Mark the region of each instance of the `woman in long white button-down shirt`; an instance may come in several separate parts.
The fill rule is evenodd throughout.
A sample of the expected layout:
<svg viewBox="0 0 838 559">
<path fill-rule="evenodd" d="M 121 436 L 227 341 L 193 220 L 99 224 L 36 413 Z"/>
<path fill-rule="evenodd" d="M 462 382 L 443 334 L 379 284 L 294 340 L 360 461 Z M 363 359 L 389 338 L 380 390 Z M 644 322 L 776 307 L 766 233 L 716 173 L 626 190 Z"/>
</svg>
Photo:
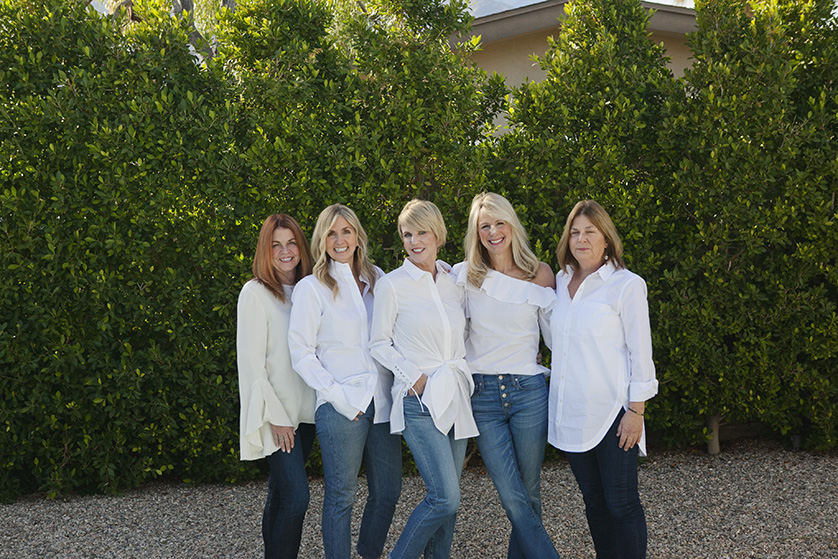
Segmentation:
<svg viewBox="0 0 838 559">
<path fill-rule="evenodd" d="M 511 204 L 503 197 L 494 193 L 482 193 L 475 196 L 471 206 L 465 243 L 466 262 L 458 266 L 458 284 L 465 287 L 468 322 L 466 348 L 468 365 L 474 375 L 475 390 L 472 399 L 472 409 L 480 434 L 477 438 L 478 448 L 512 526 L 507 555 L 508 559 L 557 559 L 558 554 L 542 523 L 540 487 L 540 472 L 547 442 L 548 400 L 547 369 L 537 363 L 541 329 L 546 342 L 551 342 L 547 322 L 555 300 L 555 278 L 549 266 L 539 261 L 529 248 L 525 232 Z"/>
<path fill-rule="evenodd" d="M 598 203 L 588 200 L 577 203 L 568 217 L 557 251 L 560 271 L 557 277 L 557 304 L 552 314 L 552 374 L 550 390 L 550 409 L 549 442 L 565 452 L 584 498 L 588 522 L 598 558 L 645 558 L 647 537 L 645 514 L 639 498 L 637 483 L 637 455 L 645 453 L 644 415 L 646 401 L 656 394 L 658 385 L 653 362 L 646 284 L 643 279 L 626 269 L 622 259 L 622 244 L 610 217 Z"/>
<path fill-rule="evenodd" d="M 262 519 L 262 530 L 266 559 L 296 559 L 300 547 L 302 528 L 310 497 L 305 463 L 315 438 L 314 420 L 315 394 L 292 369 L 287 340 L 292 288 L 299 280 L 311 273 L 312 257 L 302 229 L 294 219 L 284 214 L 274 214 L 265 219 L 258 240 L 252 267 L 254 277 L 245 284 L 239 295 L 237 313 L 237 359 L 241 408 L 240 423 L 240 451 L 242 460 L 267 459 L 269 468 L 268 493 Z"/>
<path fill-rule="evenodd" d="M 478 434 L 471 414 L 470 397 L 474 385 L 465 360 L 463 293 L 448 265 L 436 259 L 438 250 L 445 242 L 446 230 L 441 213 L 432 202 L 413 200 L 406 204 L 399 217 L 398 229 L 408 256 L 403 265 L 385 276 L 377 283 L 372 332 L 371 350 L 374 357 L 394 374 L 392 422 L 393 432 L 401 432 L 410 448 L 419 471 L 427 487 L 427 495 L 412 513 L 390 556 L 394 559 L 415 559 L 423 555 L 440 559 L 449 557 L 460 496 L 459 484 L 468 438 Z"/>
<path fill-rule="evenodd" d="M 355 213 L 346 206 L 337 204 L 325 208 L 318 218 L 312 238 L 312 250 L 315 261 L 313 274 L 300 282 L 294 290 L 288 341 L 294 367 L 307 384 L 317 391 L 315 420 L 323 464 L 325 488 L 322 518 L 322 533 L 326 559 L 349 559 L 351 555 L 351 514 L 361 462 L 365 461 L 369 493 L 361 525 L 357 551 L 364 559 L 372 559 L 381 556 L 401 488 L 401 443 L 399 437 L 390 433 L 391 375 L 374 361 L 369 351 L 369 327 L 373 303 L 373 287 L 382 273 L 367 257 L 367 237 Z"/>
</svg>

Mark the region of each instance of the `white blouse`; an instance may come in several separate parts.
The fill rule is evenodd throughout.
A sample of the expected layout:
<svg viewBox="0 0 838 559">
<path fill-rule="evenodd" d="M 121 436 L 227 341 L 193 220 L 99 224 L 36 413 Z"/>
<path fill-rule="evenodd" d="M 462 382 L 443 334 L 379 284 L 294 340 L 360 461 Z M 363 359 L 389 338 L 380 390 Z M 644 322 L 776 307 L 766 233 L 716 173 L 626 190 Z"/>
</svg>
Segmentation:
<svg viewBox="0 0 838 559">
<path fill-rule="evenodd" d="M 437 260 L 437 276 L 435 282 L 431 273 L 421 270 L 407 258 L 402 266 L 388 274 L 377 283 L 370 348 L 373 356 L 385 367 L 391 370 L 395 378 L 393 389 L 393 409 L 391 415 L 391 431 L 398 434 L 404 430 L 403 402 L 413 384 L 424 374 L 429 377 L 420 401 L 429 411 L 438 430 L 446 435 L 453 426 L 456 440 L 476 436 L 478 432 L 472 416 L 470 398 L 474 385 L 465 358 L 464 334 L 465 326 L 463 290 L 456 285 L 454 276 L 447 264 Z"/>
<path fill-rule="evenodd" d="M 454 268 L 458 271 L 457 283 L 465 288 L 468 323 L 466 343 L 466 358 L 472 373 L 496 374 L 533 375 L 541 373 L 550 374 L 548 369 L 537 364 L 537 358 L 541 331 L 548 347 L 552 343 L 549 327 L 549 316 L 556 301 L 555 291 L 549 287 L 543 287 L 531 282 L 515 278 L 490 269 L 478 289 L 467 281 L 468 268 L 465 262 Z"/>
<path fill-rule="evenodd" d="M 608 262 L 582 282 L 572 300 L 567 288 L 573 274 L 558 273 L 557 278 L 557 304 L 552 313 L 551 327 L 553 336 L 552 375 L 550 387 L 548 441 L 561 450 L 572 452 L 585 452 L 596 446 L 603 439 L 621 409 L 627 409 L 630 401 L 645 401 L 656 395 L 658 386 L 653 359 L 646 285 L 641 277 L 625 269 L 618 269 Z M 646 454 L 645 429 L 639 445 L 641 456 Z"/>
<path fill-rule="evenodd" d="M 287 343 L 287 335 L 291 305 L 290 301 L 291 287 L 285 286 L 286 302 L 282 302 L 257 280 L 251 280 L 245 284 L 238 298 L 237 317 L 237 361 L 239 377 L 240 411 L 240 455 L 242 460 L 256 460 L 272 454 L 278 450 L 269 424 L 297 428 L 300 423 L 314 423 L 315 393 L 293 370 Z"/>
<path fill-rule="evenodd" d="M 359 290 L 349 265 L 331 261 L 330 274 L 338 283 L 338 293 L 336 298 L 331 290 L 312 275 L 305 278 L 298 283 L 293 292 L 288 343 L 294 368 L 310 387 L 315 388 L 317 395 L 316 407 L 328 402 L 340 413 L 351 420 L 360 412 L 365 412 L 371 401 L 375 403 L 375 423 L 388 422 L 391 404 L 390 391 L 393 377 L 375 362 L 369 351 L 369 327 L 373 303 L 373 294 L 367 281 L 362 278 L 365 284 L 363 294 Z M 381 270 L 376 268 L 377 273 L 382 276 Z"/>
</svg>

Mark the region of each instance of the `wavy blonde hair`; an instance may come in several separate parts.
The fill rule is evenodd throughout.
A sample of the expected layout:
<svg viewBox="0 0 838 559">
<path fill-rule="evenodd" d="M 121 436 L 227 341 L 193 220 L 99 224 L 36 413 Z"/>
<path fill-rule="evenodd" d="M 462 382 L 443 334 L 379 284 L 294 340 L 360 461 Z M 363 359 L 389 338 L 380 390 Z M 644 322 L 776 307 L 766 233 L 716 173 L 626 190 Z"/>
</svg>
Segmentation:
<svg viewBox="0 0 838 559">
<path fill-rule="evenodd" d="M 326 239 L 328 231 L 332 228 L 338 217 L 343 217 L 355 231 L 357 239 L 357 246 L 353 255 L 352 270 L 356 276 L 367 281 L 371 289 L 373 288 L 377 277 L 376 269 L 368 257 L 368 238 L 356 214 L 347 206 L 340 204 L 333 204 L 324 209 L 318 217 L 312 236 L 312 251 L 315 262 L 313 269 L 313 275 L 322 283 L 331 289 L 336 298 L 338 293 L 338 283 L 329 273 L 331 259 L 326 250 Z"/>
<path fill-rule="evenodd" d="M 488 252 L 480 241 L 479 232 L 479 221 L 482 215 L 487 215 L 494 219 L 506 222 L 512 231 L 511 246 L 513 261 L 524 272 L 524 279 L 531 281 L 537 276 L 539 262 L 537 258 L 529 247 L 527 235 L 514 209 L 508 200 L 499 194 L 483 192 L 475 196 L 472 202 L 468 220 L 468 226 L 464 244 L 464 248 L 468 269 L 467 278 L 469 283 L 479 289 L 490 267 L 491 262 Z"/>
<path fill-rule="evenodd" d="M 266 218 L 261 229 L 253 261 L 252 268 L 253 277 L 262 284 L 275 296 L 283 302 L 287 299 L 280 278 L 274 264 L 272 254 L 272 239 L 275 230 L 281 228 L 289 229 L 293 234 L 299 250 L 299 262 L 295 269 L 295 284 L 312 272 L 312 265 L 313 261 L 308 242 L 298 222 L 286 214 L 273 214 Z"/>
<path fill-rule="evenodd" d="M 618 268 L 626 268 L 622 259 L 623 247 L 615 226 L 606 210 L 598 203 L 592 200 L 583 200 L 576 204 L 568 216 L 557 249 L 557 256 L 558 264 L 561 270 L 568 274 L 568 267 L 578 268 L 578 262 L 571 252 L 569 246 L 570 229 L 575 218 L 582 215 L 588 218 L 591 222 L 603 235 L 606 243 L 605 254 L 606 260 Z"/>
</svg>

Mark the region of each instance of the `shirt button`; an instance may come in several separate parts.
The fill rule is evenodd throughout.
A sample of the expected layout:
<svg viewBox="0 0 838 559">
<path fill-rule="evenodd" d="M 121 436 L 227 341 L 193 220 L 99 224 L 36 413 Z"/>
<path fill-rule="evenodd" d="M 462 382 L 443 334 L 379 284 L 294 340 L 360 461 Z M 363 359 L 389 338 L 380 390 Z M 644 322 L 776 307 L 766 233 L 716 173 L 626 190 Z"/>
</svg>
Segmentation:
<svg viewBox="0 0 838 559">
<path fill-rule="evenodd" d="M 502 394 L 502 398 L 507 398 L 507 394 L 503 393 L 505 394 Z"/>
<path fill-rule="evenodd" d="M 502 390 L 506 389 L 506 387 L 507 386 L 503 385 L 501 387 Z"/>
</svg>

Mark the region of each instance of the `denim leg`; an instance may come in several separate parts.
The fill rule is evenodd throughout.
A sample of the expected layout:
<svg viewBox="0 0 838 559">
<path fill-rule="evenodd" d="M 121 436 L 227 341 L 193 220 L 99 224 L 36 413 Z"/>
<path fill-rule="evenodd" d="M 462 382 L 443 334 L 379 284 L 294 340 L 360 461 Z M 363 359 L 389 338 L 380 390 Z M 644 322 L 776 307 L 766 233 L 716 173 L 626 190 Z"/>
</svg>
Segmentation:
<svg viewBox="0 0 838 559">
<path fill-rule="evenodd" d="M 390 422 L 370 426 L 364 456 L 369 491 L 361 524 L 357 550 L 359 555 L 366 559 L 378 558 L 382 553 L 401 491 L 401 437 L 390 433 Z"/>
<path fill-rule="evenodd" d="M 639 500 L 637 466 L 638 447 L 628 451 L 620 449 L 616 431 L 624 412 L 621 412 L 604 438 L 594 449 L 584 453 L 565 452 L 586 504 L 586 515 L 598 559 L 642 559 L 646 557 L 647 529 L 644 510 Z"/>
<path fill-rule="evenodd" d="M 314 424 L 300 424 L 296 434 L 294 447 L 289 454 L 278 450 L 266 458 L 269 466 L 268 494 L 262 518 L 262 532 L 265 548 L 265 559 L 297 559 L 301 538 L 302 528 L 310 497 L 305 462 L 311 450 L 315 435 Z"/>
<path fill-rule="evenodd" d="M 544 456 L 547 430 L 547 403 L 548 389 L 544 376 L 480 375 L 472 400 L 472 407 L 480 435 L 477 439 L 478 449 L 497 490 L 503 507 L 512 525 L 512 529 L 507 556 L 510 559 L 558 558 L 558 554 L 543 525 L 541 516 L 540 471 Z"/>
<path fill-rule="evenodd" d="M 320 444 L 324 475 L 324 501 L 321 521 L 323 542 L 326 559 L 349 559 L 351 555 L 351 515 L 357 488 L 358 476 L 372 419 L 365 413 L 355 421 L 349 420 L 335 410 L 331 404 L 326 403 L 318 407 L 315 416 L 317 434 Z"/>
<path fill-rule="evenodd" d="M 418 469 L 427 489 L 427 495 L 412 512 L 391 554 L 393 559 L 418 559 L 424 551 L 426 559 L 445 559 L 449 557 L 457 511 L 460 500 L 459 483 L 467 440 L 454 440 L 454 428 L 446 436 L 438 431 L 427 409 L 422 407 L 415 397 L 407 397 L 404 401 L 405 427 L 403 435 L 409 446 Z"/>
<path fill-rule="evenodd" d="M 450 551 L 452 544 L 456 521 L 456 512 L 449 516 L 447 520 L 439 527 L 425 546 L 424 558 L 429 559 L 440 558 L 445 559 L 450 557 Z M 468 439 L 455 440 L 452 428 L 448 436 L 458 476 L 458 488 L 466 453 Z"/>
</svg>

